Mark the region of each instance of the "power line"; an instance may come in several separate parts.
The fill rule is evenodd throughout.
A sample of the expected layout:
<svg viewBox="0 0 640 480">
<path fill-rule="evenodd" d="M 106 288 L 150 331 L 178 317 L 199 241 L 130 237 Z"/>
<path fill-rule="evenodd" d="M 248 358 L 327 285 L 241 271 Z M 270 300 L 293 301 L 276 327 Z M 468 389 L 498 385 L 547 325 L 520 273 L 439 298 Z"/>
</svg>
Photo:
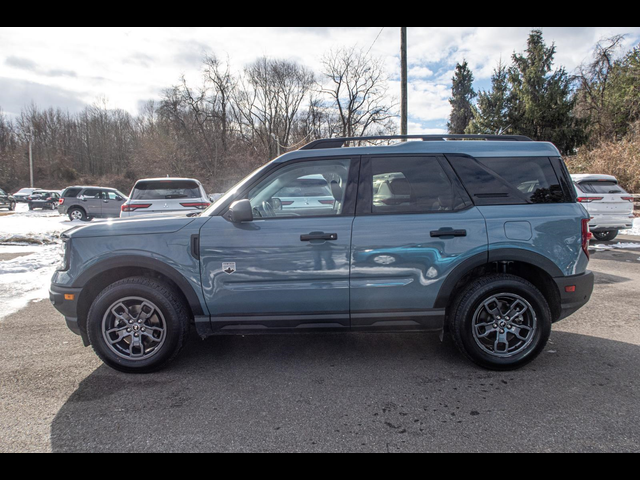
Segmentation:
<svg viewBox="0 0 640 480">
<path fill-rule="evenodd" d="M 382 27 L 382 28 L 374 41 L 367 52 L 366 55 L 368 55 L 371 51 L 377 42 L 386 27 Z"/>
</svg>

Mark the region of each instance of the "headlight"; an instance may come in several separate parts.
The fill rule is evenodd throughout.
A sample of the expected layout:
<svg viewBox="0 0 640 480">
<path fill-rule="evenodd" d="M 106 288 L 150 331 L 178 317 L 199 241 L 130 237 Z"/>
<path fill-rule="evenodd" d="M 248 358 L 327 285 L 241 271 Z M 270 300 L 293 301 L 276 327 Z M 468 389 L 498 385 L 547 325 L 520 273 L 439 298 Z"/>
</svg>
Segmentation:
<svg viewBox="0 0 640 480">
<path fill-rule="evenodd" d="M 62 234 L 61 238 L 62 242 L 62 258 L 60 262 L 57 266 L 57 271 L 69 271 L 69 268 L 70 245 L 71 239 Z"/>
</svg>

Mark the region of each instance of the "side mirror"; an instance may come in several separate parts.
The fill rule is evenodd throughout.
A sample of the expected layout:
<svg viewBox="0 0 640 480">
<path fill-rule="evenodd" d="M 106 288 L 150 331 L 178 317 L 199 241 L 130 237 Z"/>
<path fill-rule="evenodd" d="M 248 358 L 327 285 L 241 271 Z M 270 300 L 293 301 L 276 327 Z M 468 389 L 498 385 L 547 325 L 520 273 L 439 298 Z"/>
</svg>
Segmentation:
<svg viewBox="0 0 640 480">
<path fill-rule="evenodd" d="M 251 204 L 249 200 L 241 200 L 235 202 L 230 206 L 229 210 L 225 216 L 227 220 L 233 223 L 242 223 L 251 222 L 254 220 L 253 213 L 253 209 Z"/>
</svg>

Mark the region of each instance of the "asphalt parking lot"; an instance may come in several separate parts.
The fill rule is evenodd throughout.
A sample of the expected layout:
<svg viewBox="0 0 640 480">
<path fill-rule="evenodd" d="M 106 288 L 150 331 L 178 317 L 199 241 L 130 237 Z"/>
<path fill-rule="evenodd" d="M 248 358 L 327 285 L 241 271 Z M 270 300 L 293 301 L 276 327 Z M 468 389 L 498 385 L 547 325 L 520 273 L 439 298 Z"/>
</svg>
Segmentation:
<svg viewBox="0 0 640 480">
<path fill-rule="evenodd" d="M 108 369 L 67 330 L 63 320 L 46 301 L 33 304 L 0 322 L 0 452 L 505 452 L 640 452 L 640 250 L 594 251 L 591 269 L 597 273 L 597 287 L 591 304 L 583 311 L 555 326 L 549 347 L 537 362 L 518 372 L 497 373 L 481 370 L 463 360 L 449 340 L 443 343 L 433 335 L 341 335 L 194 339 L 170 369 L 150 376 L 127 376 Z"/>
</svg>

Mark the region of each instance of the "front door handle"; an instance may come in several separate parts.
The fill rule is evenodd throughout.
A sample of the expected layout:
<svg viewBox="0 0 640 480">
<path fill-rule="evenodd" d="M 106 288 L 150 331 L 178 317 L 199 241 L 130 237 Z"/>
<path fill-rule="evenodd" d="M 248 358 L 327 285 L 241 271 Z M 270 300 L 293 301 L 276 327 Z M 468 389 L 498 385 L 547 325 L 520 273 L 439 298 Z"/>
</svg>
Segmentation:
<svg viewBox="0 0 640 480">
<path fill-rule="evenodd" d="M 307 235 L 301 235 L 300 239 L 302 242 L 321 241 L 334 241 L 338 240 L 338 234 L 332 233 L 333 234 L 317 233 L 312 233 Z"/>
<path fill-rule="evenodd" d="M 467 231 L 465 230 L 443 229 L 431 232 L 431 238 L 436 238 L 453 237 L 451 238 L 460 237 L 467 237 Z"/>
</svg>

